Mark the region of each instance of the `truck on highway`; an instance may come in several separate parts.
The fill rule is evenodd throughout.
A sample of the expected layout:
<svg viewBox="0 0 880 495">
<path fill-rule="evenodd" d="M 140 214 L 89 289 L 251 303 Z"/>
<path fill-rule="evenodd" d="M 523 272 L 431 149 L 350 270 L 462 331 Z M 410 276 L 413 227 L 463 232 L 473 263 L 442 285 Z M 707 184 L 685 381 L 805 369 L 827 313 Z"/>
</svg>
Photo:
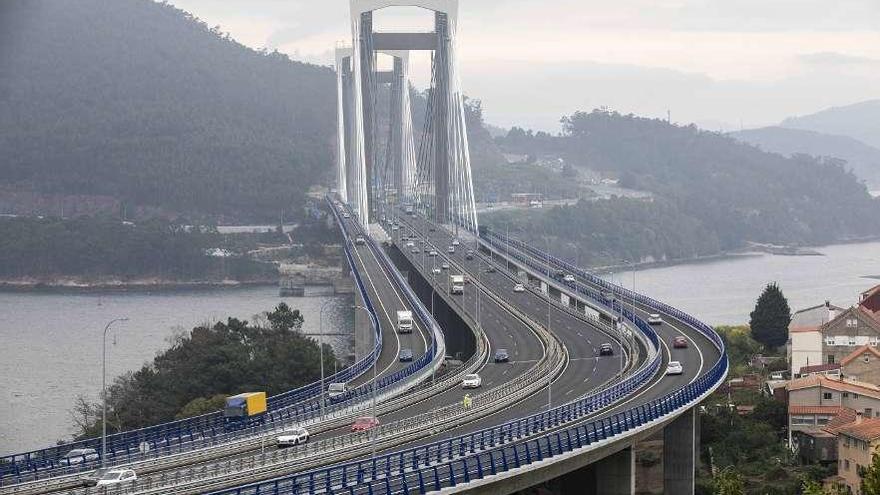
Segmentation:
<svg viewBox="0 0 880 495">
<path fill-rule="evenodd" d="M 237 425 L 234 428 L 260 423 L 264 419 L 267 408 L 267 398 L 265 392 L 248 392 L 228 397 L 224 408 L 224 416 L 228 426 Z"/>
<path fill-rule="evenodd" d="M 449 290 L 451 294 L 462 294 L 464 290 L 465 280 L 464 275 L 450 275 L 450 285 Z"/>
<path fill-rule="evenodd" d="M 401 310 L 397 310 L 397 325 L 398 333 L 404 334 L 405 333 L 412 333 L 413 329 L 413 319 L 411 311 Z"/>
</svg>

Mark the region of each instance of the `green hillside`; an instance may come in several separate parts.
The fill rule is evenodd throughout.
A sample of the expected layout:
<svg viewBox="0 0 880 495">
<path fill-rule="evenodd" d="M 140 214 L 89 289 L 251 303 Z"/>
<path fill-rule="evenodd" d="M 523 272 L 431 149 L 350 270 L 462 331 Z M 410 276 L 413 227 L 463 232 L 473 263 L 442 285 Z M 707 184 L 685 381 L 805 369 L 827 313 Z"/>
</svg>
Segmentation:
<svg viewBox="0 0 880 495">
<path fill-rule="evenodd" d="M 182 213 L 241 221 L 276 220 L 284 209 L 288 218 L 300 213 L 307 187 L 330 175 L 335 115 L 334 75 L 330 69 L 293 62 L 279 54 L 262 54 L 243 46 L 181 10 L 149 0 L 4 0 L 0 6 L 0 151 L 0 204 L 6 204 L 4 213 L 28 213 L 28 198 L 39 206 L 55 195 L 76 195 L 79 204 L 93 202 L 125 207 L 130 215 L 148 211 L 171 215 Z"/>
</svg>

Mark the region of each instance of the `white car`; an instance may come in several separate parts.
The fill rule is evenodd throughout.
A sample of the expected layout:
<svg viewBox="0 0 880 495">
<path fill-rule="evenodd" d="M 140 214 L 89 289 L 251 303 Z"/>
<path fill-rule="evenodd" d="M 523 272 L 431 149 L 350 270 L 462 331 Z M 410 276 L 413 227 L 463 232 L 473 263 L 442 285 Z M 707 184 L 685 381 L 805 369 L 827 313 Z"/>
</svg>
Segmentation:
<svg viewBox="0 0 880 495">
<path fill-rule="evenodd" d="M 435 267 L 432 268 L 432 273 L 435 274 L 439 274 L 442 272 L 441 269 L 441 268 L 435 266 Z"/>
<path fill-rule="evenodd" d="M 327 389 L 327 395 L 328 399 L 332 400 L 343 397 L 347 392 L 347 387 L 345 383 L 338 382 L 340 383 L 330 383 Z"/>
<path fill-rule="evenodd" d="M 648 317 L 647 322 L 651 325 L 662 325 L 663 323 L 662 317 L 658 314 L 650 314 Z"/>
<path fill-rule="evenodd" d="M 575 277 L 569 274 L 566 274 L 563 278 L 564 282 L 568 283 L 572 283 L 575 282 Z"/>
<path fill-rule="evenodd" d="M 441 264 L 441 268 L 445 270 L 447 270 L 451 267 L 450 266 L 448 262 L 444 262 Z"/>
<path fill-rule="evenodd" d="M 65 465 L 75 465 L 90 461 L 98 460 L 99 456 L 97 452 L 94 448 L 81 448 L 77 449 L 73 449 L 63 456 L 59 461 L 60 464 Z"/>
<path fill-rule="evenodd" d="M 308 442 L 309 438 L 309 433 L 304 427 L 298 427 L 281 434 L 276 438 L 278 448 L 293 446 Z"/>
<path fill-rule="evenodd" d="M 433 249 L 429 251 L 428 255 L 434 257 L 438 256 L 439 253 L 435 250 L 434 251 Z"/>
<path fill-rule="evenodd" d="M 460 241 L 457 239 L 453 239 L 452 241 L 452 245 L 454 246 L 458 246 L 460 245 Z"/>
<path fill-rule="evenodd" d="M 518 283 L 513 287 L 513 292 L 517 292 L 517 293 L 526 291 L 525 290 L 524 284 Z"/>
<path fill-rule="evenodd" d="M 415 247 L 415 243 L 412 241 L 408 241 L 405 246 L 409 248 Z"/>
<path fill-rule="evenodd" d="M 462 383 L 462 388 L 466 389 L 477 388 L 481 387 L 481 377 L 477 374 L 468 374 L 464 376 Z"/>
<path fill-rule="evenodd" d="M 667 366 L 666 373 L 668 375 L 681 375 L 683 372 L 683 367 L 680 361 L 670 361 Z"/>
<path fill-rule="evenodd" d="M 343 218 L 347 219 L 350 218 L 350 214 L 346 212 L 343 213 Z"/>
<path fill-rule="evenodd" d="M 95 484 L 92 486 L 108 486 L 131 482 L 137 480 L 136 472 L 130 469 L 118 468 L 108 470 L 95 479 Z"/>
<path fill-rule="evenodd" d="M 449 246 L 448 245 L 447 252 L 451 254 L 455 252 L 455 246 L 451 246 L 453 245 Z"/>
</svg>

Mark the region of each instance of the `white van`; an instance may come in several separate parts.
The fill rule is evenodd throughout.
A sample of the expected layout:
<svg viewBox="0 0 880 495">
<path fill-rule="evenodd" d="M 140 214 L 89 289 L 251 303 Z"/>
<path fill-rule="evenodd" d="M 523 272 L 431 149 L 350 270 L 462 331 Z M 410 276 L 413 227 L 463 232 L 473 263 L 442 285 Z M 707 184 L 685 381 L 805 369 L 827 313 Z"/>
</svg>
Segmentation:
<svg viewBox="0 0 880 495">
<path fill-rule="evenodd" d="M 398 333 L 404 334 L 405 333 L 412 333 L 413 329 L 413 319 L 411 311 L 399 310 L 397 313 L 397 325 Z"/>
</svg>

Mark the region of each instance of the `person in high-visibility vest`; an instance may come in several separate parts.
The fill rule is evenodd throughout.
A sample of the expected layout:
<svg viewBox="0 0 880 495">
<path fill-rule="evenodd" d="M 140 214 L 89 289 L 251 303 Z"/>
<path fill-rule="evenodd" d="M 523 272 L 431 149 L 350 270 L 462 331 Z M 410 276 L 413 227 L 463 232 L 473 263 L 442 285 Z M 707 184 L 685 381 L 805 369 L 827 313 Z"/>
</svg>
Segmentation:
<svg viewBox="0 0 880 495">
<path fill-rule="evenodd" d="M 463 405 L 465 409 L 470 409 L 472 405 L 472 399 L 470 395 L 466 394 L 464 397 L 463 401 Z"/>
</svg>

